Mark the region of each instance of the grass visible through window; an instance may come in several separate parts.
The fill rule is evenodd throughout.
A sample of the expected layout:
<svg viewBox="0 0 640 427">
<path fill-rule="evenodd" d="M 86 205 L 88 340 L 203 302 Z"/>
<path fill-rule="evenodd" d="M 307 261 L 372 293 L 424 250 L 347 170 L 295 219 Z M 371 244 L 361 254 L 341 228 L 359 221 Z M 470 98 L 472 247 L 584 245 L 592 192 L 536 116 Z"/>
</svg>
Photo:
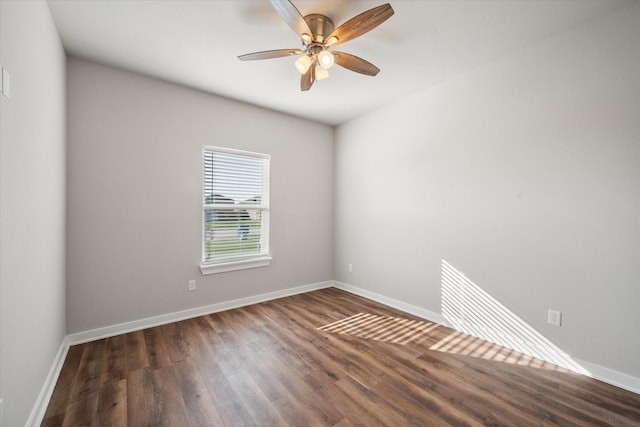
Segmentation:
<svg viewBox="0 0 640 427">
<path fill-rule="evenodd" d="M 206 221 L 206 233 L 205 254 L 207 260 L 222 258 L 256 254 L 260 253 L 261 221 L 258 219 L 247 219 L 243 220 L 228 220 Z"/>
</svg>

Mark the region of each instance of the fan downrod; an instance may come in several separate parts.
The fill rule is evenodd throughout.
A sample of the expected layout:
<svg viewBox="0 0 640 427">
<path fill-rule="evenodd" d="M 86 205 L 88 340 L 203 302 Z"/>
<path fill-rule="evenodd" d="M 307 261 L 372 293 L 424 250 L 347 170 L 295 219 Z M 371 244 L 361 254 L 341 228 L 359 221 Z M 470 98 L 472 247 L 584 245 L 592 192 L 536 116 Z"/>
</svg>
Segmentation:
<svg viewBox="0 0 640 427">
<path fill-rule="evenodd" d="M 332 20 L 326 16 L 321 14 L 310 14 L 303 17 L 304 20 L 307 24 L 312 33 L 312 41 L 315 43 L 323 43 L 325 38 L 334 31 L 334 25 Z"/>
</svg>

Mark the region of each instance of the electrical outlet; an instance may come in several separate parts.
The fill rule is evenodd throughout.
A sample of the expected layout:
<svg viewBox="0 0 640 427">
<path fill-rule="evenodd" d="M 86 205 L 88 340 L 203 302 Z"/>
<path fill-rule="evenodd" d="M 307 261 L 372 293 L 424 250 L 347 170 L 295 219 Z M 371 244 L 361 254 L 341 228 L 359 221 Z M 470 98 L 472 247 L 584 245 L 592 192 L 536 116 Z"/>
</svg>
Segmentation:
<svg viewBox="0 0 640 427">
<path fill-rule="evenodd" d="M 548 312 L 548 323 L 557 326 L 561 326 L 562 318 L 562 314 L 560 311 L 549 309 Z"/>
<path fill-rule="evenodd" d="M 352 264 L 348 264 L 348 272 L 352 273 L 353 271 L 353 266 Z"/>
<path fill-rule="evenodd" d="M 188 290 L 191 291 L 195 291 L 196 289 L 196 280 L 189 280 L 188 285 Z"/>
</svg>

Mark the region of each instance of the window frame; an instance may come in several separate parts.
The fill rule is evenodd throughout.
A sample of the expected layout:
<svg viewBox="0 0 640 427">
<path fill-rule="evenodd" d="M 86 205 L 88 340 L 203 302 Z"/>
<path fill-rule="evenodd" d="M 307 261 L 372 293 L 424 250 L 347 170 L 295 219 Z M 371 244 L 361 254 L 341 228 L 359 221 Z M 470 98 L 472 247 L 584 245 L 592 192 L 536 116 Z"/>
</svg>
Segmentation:
<svg viewBox="0 0 640 427">
<path fill-rule="evenodd" d="M 203 145 L 202 150 L 202 192 L 201 197 L 202 209 L 201 242 L 202 240 L 200 271 L 204 275 L 269 266 L 272 259 L 269 249 L 270 199 L 270 154 L 259 153 L 223 147 Z M 262 190 L 260 204 L 234 204 L 234 209 L 260 210 L 260 253 L 221 257 L 217 259 L 207 260 L 207 240 L 206 217 L 207 209 L 212 209 L 214 204 L 206 204 L 206 178 L 205 173 L 207 152 L 224 154 L 261 159 L 266 162 L 262 169 Z"/>
</svg>

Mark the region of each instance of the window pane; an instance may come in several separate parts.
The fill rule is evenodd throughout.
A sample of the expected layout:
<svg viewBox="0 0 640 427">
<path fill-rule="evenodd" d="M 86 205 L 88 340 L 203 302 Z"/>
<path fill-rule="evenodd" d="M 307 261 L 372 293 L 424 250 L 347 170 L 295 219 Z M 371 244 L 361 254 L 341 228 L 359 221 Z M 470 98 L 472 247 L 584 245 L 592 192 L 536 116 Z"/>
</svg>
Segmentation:
<svg viewBox="0 0 640 427">
<path fill-rule="evenodd" d="M 261 210 L 229 209 L 205 209 L 205 261 L 221 257 L 231 257 L 261 253 L 262 215 Z"/>
<path fill-rule="evenodd" d="M 203 193 L 203 263 L 212 265 L 268 257 L 269 247 L 269 165 L 270 159 L 268 155 L 218 147 L 203 147 L 204 170 Z"/>
<path fill-rule="evenodd" d="M 259 204 L 263 193 L 264 165 L 265 160 L 261 158 L 205 151 L 204 158 L 204 204 L 221 203 L 240 203 Z"/>
</svg>

